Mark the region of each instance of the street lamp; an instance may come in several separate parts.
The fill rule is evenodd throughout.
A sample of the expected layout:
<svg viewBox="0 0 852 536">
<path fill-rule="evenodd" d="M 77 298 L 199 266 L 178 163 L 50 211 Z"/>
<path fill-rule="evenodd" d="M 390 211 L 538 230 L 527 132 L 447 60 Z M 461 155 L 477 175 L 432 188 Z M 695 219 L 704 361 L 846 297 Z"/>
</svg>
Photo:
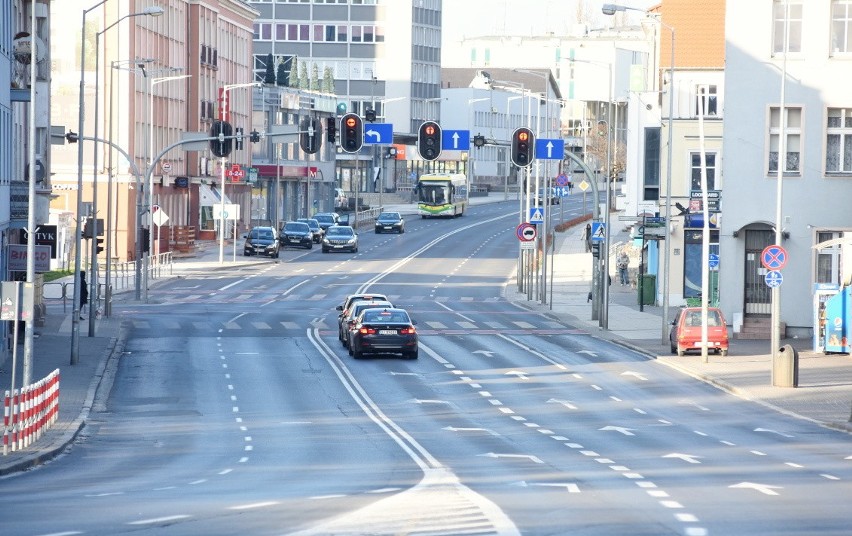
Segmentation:
<svg viewBox="0 0 852 536">
<path fill-rule="evenodd" d="M 192 77 L 187 73 L 186 75 L 180 75 L 151 78 L 146 86 L 148 93 L 148 144 L 147 151 L 148 167 L 155 165 L 152 159 L 153 143 L 153 116 L 154 86 L 166 82 L 180 80 Z M 152 268 L 151 263 L 151 257 L 154 253 L 154 236 L 153 229 L 154 223 L 153 219 L 154 215 L 153 210 L 153 173 L 148 173 L 147 193 L 149 221 L 148 250 L 148 254 L 145 259 L 146 261 L 146 268 L 144 272 L 144 295 L 146 303 L 148 299 L 148 283 L 149 273 Z M 181 68 L 169 68 L 174 71 L 181 70 Z M 159 235 L 157 238 L 157 249 L 159 249 Z"/>
<path fill-rule="evenodd" d="M 220 212 L 219 239 L 219 263 L 224 264 L 225 210 L 224 203 L 226 170 L 225 169 L 225 157 L 220 157 L 220 164 L 221 187 L 220 198 L 220 202 L 221 208 Z M 228 92 L 233 89 L 245 87 L 260 87 L 263 85 L 259 82 L 232 84 L 223 86 L 222 91 L 222 96 L 223 102 L 228 102 Z M 225 116 L 219 119 L 226 120 Z"/>
<path fill-rule="evenodd" d="M 675 65 L 675 28 L 664 23 L 660 17 L 656 22 L 671 32 L 671 48 L 670 52 L 668 117 L 667 121 L 668 135 L 667 160 L 667 175 L 665 213 L 665 234 L 664 275 L 661 279 L 663 283 L 663 313 L 661 335 L 661 340 L 664 345 L 668 339 L 669 305 L 669 284 L 668 280 L 670 271 L 671 243 L 671 198 L 672 178 L 673 122 L 674 82 L 673 78 Z M 647 14 L 647 11 L 617 4 L 604 4 L 601 11 L 607 15 L 614 15 L 616 11 L 623 11 L 630 10 L 642 12 Z M 704 258 L 702 262 L 708 262 Z"/>
<path fill-rule="evenodd" d="M 72 319 L 71 366 L 79 363 L 79 330 L 80 308 L 80 279 L 82 236 L 81 224 L 83 204 L 82 200 L 83 184 L 83 144 L 82 144 L 84 120 L 85 58 L 85 42 L 86 38 L 85 25 L 86 17 L 89 12 L 104 4 L 108 0 L 102 0 L 90 8 L 83 10 L 81 34 L 80 80 L 78 114 L 78 130 L 80 138 L 78 142 L 78 173 L 77 196 L 77 229 L 75 235 L 75 249 L 74 290 Z M 125 15 L 104 30 L 111 28 L 123 20 L 131 17 L 142 16 L 158 16 L 163 14 L 164 10 L 158 6 L 150 6 L 142 11 Z M 96 89 L 95 102 L 95 124 L 97 128 L 97 91 Z M 97 64 L 99 60 L 99 50 L 96 44 L 96 80 L 97 78 Z M 93 321 L 90 321 L 90 336 L 93 336 Z M 90 307 L 90 318 L 94 316 Z M 93 297 L 90 303 L 95 302 Z"/>
</svg>

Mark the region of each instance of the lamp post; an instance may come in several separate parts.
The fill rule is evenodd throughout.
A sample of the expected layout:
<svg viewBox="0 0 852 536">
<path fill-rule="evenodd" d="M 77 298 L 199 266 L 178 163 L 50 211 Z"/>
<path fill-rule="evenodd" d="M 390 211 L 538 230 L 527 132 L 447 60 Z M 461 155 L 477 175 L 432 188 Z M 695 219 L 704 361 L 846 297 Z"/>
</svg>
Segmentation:
<svg viewBox="0 0 852 536">
<path fill-rule="evenodd" d="M 221 181 L 220 204 L 221 208 L 220 212 L 219 239 L 219 263 L 224 264 L 225 211 L 224 205 L 226 168 L 225 167 L 225 157 L 220 157 L 220 177 Z M 250 83 L 231 84 L 223 86 L 222 91 L 222 95 L 223 101 L 228 102 L 228 92 L 233 89 L 244 87 L 260 87 L 263 85 L 258 82 L 252 82 Z M 222 114 L 224 115 L 219 119 L 226 120 L 225 112 L 223 107 Z"/>
<path fill-rule="evenodd" d="M 72 317 L 71 366 L 79 363 L 79 330 L 80 308 L 80 272 L 81 264 L 82 232 L 81 225 L 83 204 L 82 200 L 83 184 L 83 146 L 82 142 L 85 110 L 84 101 L 85 79 L 85 37 L 86 17 L 89 12 L 104 4 L 108 0 L 102 0 L 90 8 L 83 10 L 81 33 L 80 84 L 79 89 L 78 124 L 78 130 L 80 138 L 78 142 L 78 173 L 77 196 L 77 229 L 75 235 L 75 267 L 74 272 L 75 278 Z M 160 16 L 163 12 L 163 8 L 156 6 L 151 6 L 141 12 L 128 14 L 122 17 L 111 25 L 107 29 L 127 18 L 144 15 L 151 16 Z M 97 65 L 99 57 L 99 50 L 96 50 L 96 79 L 97 77 Z M 95 100 L 95 110 L 97 114 L 97 94 Z M 97 127 L 97 115 L 94 121 Z"/>
<path fill-rule="evenodd" d="M 187 73 L 186 75 L 179 75 L 149 78 L 146 86 L 148 94 L 148 135 L 146 156 L 148 161 L 147 163 L 148 167 L 155 165 L 152 159 L 153 143 L 153 133 L 154 129 L 153 122 L 154 86 L 166 82 L 180 80 L 192 77 Z M 149 173 L 146 187 L 146 191 L 149 218 L 148 253 L 146 257 L 146 268 L 144 272 L 144 296 L 146 303 L 148 299 L 148 280 L 150 272 L 152 268 L 150 259 L 155 252 L 153 226 L 154 226 L 153 215 L 153 173 Z M 167 68 L 173 71 L 181 70 L 181 68 Z M 157 250 L 159 247 L 159 235 L 157 238 Z"/>
<path fill-rule="evenodd" d="M 668 130 L 666 198 L 665 203 L 665 232 L 664 236 L 665 244 L 663 280 L 663 313 L 661 335 L 661 341 L 664 345 L 668 339 L 669 305 L 669 284 L 668 280 L 670 271 L 671 255 L 671 198 L 672 178 L 673 122 L 674 82 L 673 78 L 675 65 L 675 28 L 664 23 L 661 19 L 656 19 L 660 26 L 670 31 L 671 37 L 669 79 L 669 94 L 667 126 Z M 614 15 L 616 11 L 623 11 L 630 10 L 648 13 L 644 10 L 616 4 L 603 4 L 602 12 L 607 15 Z M 708 262 L 704 258 L 702 262 Z"/>
</svg>

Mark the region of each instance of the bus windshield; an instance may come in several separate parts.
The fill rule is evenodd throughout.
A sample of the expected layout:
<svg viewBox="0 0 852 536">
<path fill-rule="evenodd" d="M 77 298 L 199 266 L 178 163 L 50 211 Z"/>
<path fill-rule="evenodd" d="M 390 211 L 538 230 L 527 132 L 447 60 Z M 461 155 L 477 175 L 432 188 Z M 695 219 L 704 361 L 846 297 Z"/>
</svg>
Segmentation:
<svg viewBox="0 0 852 536">
<path fill-rule="evenodd" d="M 450 199 L 449 190 L 449 185 L 445 184 L 421 184 L 419 190 L 419 201 L 422 202 L 432 204 L 444 204 Z"/>
</svg>

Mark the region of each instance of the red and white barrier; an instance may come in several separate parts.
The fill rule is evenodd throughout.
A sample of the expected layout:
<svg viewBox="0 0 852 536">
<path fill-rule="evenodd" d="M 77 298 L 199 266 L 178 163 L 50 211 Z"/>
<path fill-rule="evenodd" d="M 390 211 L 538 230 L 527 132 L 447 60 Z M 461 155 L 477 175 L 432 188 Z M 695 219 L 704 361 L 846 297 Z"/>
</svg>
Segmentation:
<svg viewBox="0 0 852 536">
<path fill-rule="evenodd" d="M 28 447 L 42 435 L 58 419 L 60 375 L 58 368 L 47 376 L 34 383 L 15 390 L 15 392 L 5 391 L 4 411 L 3 455 Z"/>
</svg>

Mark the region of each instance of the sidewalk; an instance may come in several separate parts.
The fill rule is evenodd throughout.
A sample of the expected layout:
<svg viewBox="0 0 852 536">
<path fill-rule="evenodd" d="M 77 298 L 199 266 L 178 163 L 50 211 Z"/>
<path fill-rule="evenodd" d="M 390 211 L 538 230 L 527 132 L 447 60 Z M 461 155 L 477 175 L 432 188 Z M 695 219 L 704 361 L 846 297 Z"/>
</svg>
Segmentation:
<svg viewBox="0 0 852 536">
<path fill-rule="evenodd" d="M 610 288 L 609 330 L 600 330 L 597 320 L 591 320 L 591 304 L 587 302 L 591 279 L 592 254 L 584 252 L 581 225 L 556 234 L 552 305 L 530 301 L 511 284 L 507 289 L 507 297 L 518 305 L 547 313 L 587 330 L 596 337 L 608 339 L 638 351 L 662 363 L 776 410 L 839 429 L 852 431 L 849 421 L 852 399 L 852 357 L 844 355 L 825 356 L 810 351 L 810 340 L 785 340 L 800 351 L 799 388 L 771 387 L 769 341 L 731 339 L 729 357 L 711 355 L 708 363 L 702 363 L 700 355 L 673 356 L 663 341 L 662 307 L 646 306 L 640 313 L 635 289 L 614 284 Z M 71 305 L 51 304 L 43 326 L 35 328 L 32 379 L 42 378 L 56 368 L 60 369 L 60 407 L 58 420 L 42 437 L 27 448 L 0 457 L 0 475 L 21 471 L 47 461 L 61 453 L 81 431 L 98 394 L 103 395 L 110 389 L 117 360 L 124 347 L 120 317 L 97 318 L 94 338 L 88 336 L 88 319 L 80 322 L 78 363 L 72 366 L 70 345 L 72 329 Z M 202 242 L 195 255 L 176 259 L 173 277 L 192 270 L 211 270 L 218 266 L 219 244 Z M 8 390 L 11 380 L 11 362 L 0 363 L 0 392 Z M 386 205 L 385 210 L 398 211 L 409 217 L 416 214 L 416 205 Z M 471 205 L 504 201 L 504 195 L 499 194 L 471 199 Z M 629 239 L 625 232 L 617 232 L 612 236 L 613 250 Z M 133 291 L 129 289 L 114 296 L 115 303 L 133 299 Z M 232 246 L 229 242 L 225 251 L 226 266 L 233 267 Z M 21 339 L 17 354 L 19 371 L 24 351 Z M 237 263 L 258 261 L 245 259 L 238 255 Z M 15 383 L 20 386 L 20 372 Z"/>
<path fill-rule="evenodd" d="M 769 340 L 730 339 L 728 356 L 723 357 L 710 353 L 708 363 L 703 363 L 701 355 L 692 353 L 679 358 L 671 353 L 668 338 L 668 323 L 663 323 L 663 307 L 646 305 L 639 311 L 638 290 L 630 286 L 621 286 L 617 281 L 614 258 L 610 259 L 613 283 L 610 287 L 610 302 L 608 312 L 608 330 L 601 329 L 598 320 L 592 320 L 592 304 L 587 302 L 592 280 L 592 254 L 586 253 L 582 235 L 584 225 L 579 225 L 557 235 L 553 263 L 553 286 L 551 303 L 543 305 L 537 301 L 530 301 L 513 285 L 507 288 L 507 298 L 519 305 L 537 311 L 552 311 L 553 316 L 587 330 L 596 337 L 612 341 L 640 352 L 659 362 L 747 399 L 755 401 L 775 410 L 834 428 L 852 432 L 850 413 L 852 409 L 852 357 L 848 355 L 826 355 L 812 351 L 812 339 L 785 339 L 780 344 L 789 344 L 797 350 L 799 355 L 798 388 L 772 387 L 772 359 Z M 611 229 L 612 253 L 631 240 L 625 229 Z M 632 280 L 638 266 L 638 258 L 631 258 Z M 669 306 L 669 314 L 672 319 L 679 307 Z"/>
</svg>

